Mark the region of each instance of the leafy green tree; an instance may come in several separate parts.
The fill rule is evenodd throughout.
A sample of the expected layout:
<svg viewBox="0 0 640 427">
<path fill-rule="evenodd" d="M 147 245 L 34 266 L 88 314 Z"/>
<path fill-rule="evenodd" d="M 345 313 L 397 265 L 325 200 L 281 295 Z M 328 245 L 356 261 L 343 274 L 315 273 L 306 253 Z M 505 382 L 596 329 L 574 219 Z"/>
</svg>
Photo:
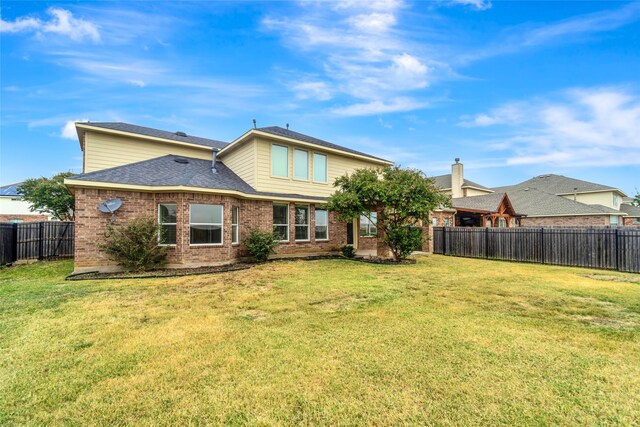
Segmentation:
<svg viewBox="0 0 640 427">
<path fill-rule="evenodd" d="M 75 203 L 74 196 L 64 185 L 64 179 L 75 174 L 71 172 L 63 172 L 57 174 L 50 178 L 43 177 L 34 179 L 28 179 L 18 188 L 18 192 L 23 196 L 23 199 L 31 204 L 31 211 L 37 211 L 51 214 L 61 220 L 73 220 Z"/>
<path fill-rule="evenodd" d="M 421 243 L 423 238 L 421 230 L 415 227 L 421 222 L 429 221 L 429 213 L 440 207 L 450 206 L 450 198 L 439 191 L 432 179 L 426 177 L 421 171 L 394 166 L 381 169 L 359 169 L 352 173 L 337 178 L 334 184 L 338 189 L 329 199 L 327 205 L 329 210 L 334 211 L 340 221 L 351 221 L 363 215 L 371 220 L 371 212 L 377 212 L 377 228 L 396 261 L 405 258 Z"/>
<path fill-rule="evenodd" d="M 632 203 L 633 204 L 636 206 L 640 207 L 640 192 L 636 189 L 637 194 L 634 197 Z"/>
</svg>

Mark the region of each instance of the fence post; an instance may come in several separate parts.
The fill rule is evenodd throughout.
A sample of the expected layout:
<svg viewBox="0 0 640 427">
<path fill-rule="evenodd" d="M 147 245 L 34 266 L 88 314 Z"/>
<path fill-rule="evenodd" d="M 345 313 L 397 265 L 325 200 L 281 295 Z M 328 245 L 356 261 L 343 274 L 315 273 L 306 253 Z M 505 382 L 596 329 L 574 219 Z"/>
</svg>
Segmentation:
<svg viewBox="0 0 640 427">
<path fill-rule="evenodd" d="M 44 222 L 40 222 L 39 225 L 39 231 L 38 236 L 39 234 L 38 251 L 38 260 L 43 260 L 43 250 L 44 230 Z"/>
<path fill-rule="evenodd" d="M 11 261 L 12 263 L 18 260 L 18 223 L 13 223 L 12 226 L 12 243 L 11 241 L 12 248 L 12 252 L 13 252 Z"/>
<path fill-rule="evenodd" d="M 447 229 L 446 227 L 442 227 L 442 237 L 443 251 L 443 255 L 447 255 L 446 239 L 447 233 Z"/>
<path fill-rule="evenodd" d="M 545 250 L 544 231 L 544 227 L 541 227 L 540 231 L 541 249 L 541 263 L 545 264 Z"/>
<path fill-rule="evenodd" d="M 485 258 L 489 259 L 489 254 L 488 252 L 489 246 L 488 242 L 489 238 L 489 228 L 487 227 L 485 227 Z"/>
<path fill-rule="evenodd" d="M 619 229 L 615 227 L 615 259 L 616 271 L 620 271 L 619 266 L 620 249 L 619 240 Z"/>
</svg>

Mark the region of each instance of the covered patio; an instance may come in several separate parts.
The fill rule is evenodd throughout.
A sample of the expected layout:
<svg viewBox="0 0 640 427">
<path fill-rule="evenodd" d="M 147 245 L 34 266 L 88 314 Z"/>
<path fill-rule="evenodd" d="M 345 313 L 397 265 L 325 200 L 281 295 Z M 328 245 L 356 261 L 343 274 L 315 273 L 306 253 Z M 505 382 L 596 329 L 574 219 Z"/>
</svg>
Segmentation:
<svg viewBox="0 0 640 427">
<path fill-rule="evenodd" d="M 456 210 L 455 217 L 455 226 L 462 227 L 498 227 L 503 228 L 519 226 L 522 215 L 516 213 L 506 193 L 494 193 L 485 195 L 459 198 L 452 198 L 452 207 Z"/>
</svg>

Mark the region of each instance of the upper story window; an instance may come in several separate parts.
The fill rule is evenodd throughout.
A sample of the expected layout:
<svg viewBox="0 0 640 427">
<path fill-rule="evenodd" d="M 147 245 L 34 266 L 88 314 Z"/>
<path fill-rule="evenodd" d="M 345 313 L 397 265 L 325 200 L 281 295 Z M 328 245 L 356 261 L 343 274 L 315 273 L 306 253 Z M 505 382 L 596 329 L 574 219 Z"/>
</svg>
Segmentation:
<svg viewBox="0 0 640 427">
<path fill-rule="evenodd" d="M 289 164 L 288 155 L 289 152 L 288 147 L 274 144 L 273 143 L 271 151 L 271 162 L 272 176 L 278 177 L 282 177 L 286 178 L 289 176 L 288 165 Z"/>
<path fill-rule="evenodd" d="M 309 158 L 308 151 L 299 149 L 294 149 L 294 178 L 298 179 L 309 180 Z"/>
<path fill-rule="evenodd" d="M 210 245 L 212 244 L 219 245 L 223 243 L 223 205 L 198 204 L 190 204 L 190 245 Z"/>
<path fill-rule="evenodd" d="M 289 208 L 288 204 L 273 204 L 273 232 L 278 236 L 281 241 L 289 241 Z"/>
<path fill-rule="evenodd" d="M 170 203 L 158 205 L 158 221 L 160 228 L 158 239 L 160 245 L 176 245 L 176 238 L 177 208 L 176 204 Z"/>
<path fill-rule="evenodd" d="M 618 194 L 614 193 L 613 196 L 613 206 L 616 210 L 618 208 L 619 198 L 618 199 Z"/>
<path fill-rule="evenodd" d="M 323 154 L 318 153 L 314 153 L 313 158 L 313 179 L 315 182 L 326 183 L 328 179 L 327 172 L 327 156 Z"/>
<path fill-rule="evenodd" d="M 377 220 L 377 213 L 372 211 L 369 215 L 371 219 L 365 215 L 361 215 L 360 220 L 360 237 L 377 237 L 377 230 L 376 226 Z"/>
</svg>

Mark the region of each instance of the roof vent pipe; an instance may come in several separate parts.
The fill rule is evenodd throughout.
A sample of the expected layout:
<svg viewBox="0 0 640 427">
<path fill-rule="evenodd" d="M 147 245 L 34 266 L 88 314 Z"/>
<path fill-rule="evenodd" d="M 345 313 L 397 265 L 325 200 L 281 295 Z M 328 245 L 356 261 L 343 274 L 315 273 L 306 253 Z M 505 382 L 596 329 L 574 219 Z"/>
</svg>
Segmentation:
<svg viewBox="0 0 640 427">
<path fill-rule="evenodd" d="M 288 131 L 289 127 L 289 123 L 286 123 L 286 128 Z"/>
<path fill-rule="evenodd" d="M 254 130 L 256 127 L 257 129 L 257 124 L 256 119 L 253 119 Z"/>
<path fill-rule="evenodd" d="M 214 149 L 212 155 L 212 162 L 211 169 L 213 173 L 217 173 L 216 163 L 217 159 L 217 150 Z"/>
<path fill-rule="evenodd" d="M 578 188 L 576 187 L 574 187 L 574 199 L 572 200 L 577 201 L 577 192 Z"/>
</svg>

